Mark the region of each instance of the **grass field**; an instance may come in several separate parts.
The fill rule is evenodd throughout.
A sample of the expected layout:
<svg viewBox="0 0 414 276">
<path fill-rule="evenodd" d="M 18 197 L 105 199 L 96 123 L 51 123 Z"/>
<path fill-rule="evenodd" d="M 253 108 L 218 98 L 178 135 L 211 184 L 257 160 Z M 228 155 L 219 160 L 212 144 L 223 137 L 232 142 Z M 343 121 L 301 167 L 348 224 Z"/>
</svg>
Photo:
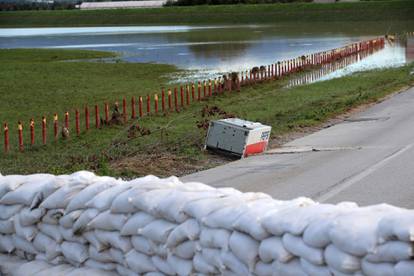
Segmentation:
<svg viewBox="0 0 414 276">
<path fill-rule="evenodd" d="M 102 129 L 93 129 L 87 134 L 43 146 L 38 143 L 32 148 L 26 147 L 26 153 L 17 153 L 17 131 L 15 127 L 11 128 L 12 150 L 7 156 L 0 152 L 0 170 L 2 174 L 39 172 L 64 173 L 82 169 L 90 169 L 102 174 L 129 176 L 144 175 L 150 173 L 158 175 L 181 174 L 213 166 L 224 161 L 213 157 L 202 150 L 206 130 L 202 126 L 211 119 L 220 118 L 216 113 L 202 117 L 202 111 L 207 105 L 239 117 L 272 125 L 272 138 L 306 127 L 319 125 L 328 119 L 361 104 L 373 102 L 404 87 L 414 85 L 414 77 L 408 74 L 414 65 L 401 68 L 371 71 L 338 79 L 292 88 L 284 88 L 287 80 L 266 83 L 245 89 L 240 93 L 227 94 L 194 104 L 178 113 L 173 113 L 166 116 L 153 116 L 131 121 L 126 125 L 106 127 Z M 112 101 L 121 100 L 122 96 L 143 95 L 157 91 L 161 85 L 167 81 L 166 75 L 177 70 L 173 66 L 161 65 L 117 63 L 75 62 L 63 62 L 68 59 L 107 57 L 113 54 L 97 52 L 57 50 L 0 50 L 0 100 L 1 120 L 12 122 L 19 120 L 27 120 L 32 116 L 40 117 L 43 113 L 64 112 L 69 107 L 82 107 L 85 102 L 101 103 L 105 100 Z M 137 124 L 151 133 L 147 135 L 133 127 Z"/>
<path fill-rule="evenodd" d="M 345 21 L 349 22 L 360 21 L 394 21 L 413 20 L 414 8 L 414 1 L 408 0 L 401 0 L 397 1 L 374 1 L 350 3 L 331 3 L 327 4 L 305 3 L 277 4 L 243 5 L 200 6 L 180 7 L 172 7 L 149 9 L 103 10 L 91 10 L 87 11 L 73 10 L 45 11 L 34 11 L 0 12 L 0 27 L 33 27 L 56 26 L 105 26 L 128 25 L 203 24 L 247 24 L 262 23 L 273 24 L 283 22 L 328 22 Z"/>
</svg>

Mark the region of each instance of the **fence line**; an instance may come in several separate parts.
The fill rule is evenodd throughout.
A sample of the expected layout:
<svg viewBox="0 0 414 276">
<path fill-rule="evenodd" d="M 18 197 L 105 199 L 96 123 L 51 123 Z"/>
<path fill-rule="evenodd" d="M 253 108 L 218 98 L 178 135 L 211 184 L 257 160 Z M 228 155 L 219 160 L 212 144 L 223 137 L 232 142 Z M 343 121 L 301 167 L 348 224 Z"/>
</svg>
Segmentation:
<svg viewBox="0 0 414 276">
<path fill-rule="evenodd" d="M 188 83 L 180 86 L 173 89 L 169 88 L 166 95 L 164 87 L 161 90 L 161 109 L 162 113 L 167 114 L 173 112 L 178 112 L 187 106 L 213 96 L 217 96 L 236 91 L 240 92 L 243 87 L 256 85 L 265 81 L 277 80 L 292 74 L 308 69 L 344 59 L 352 55 L 378 48 L 384 47 L 384 37 L 378 38 L 351 44 L 338 48 L 326 51 L 305 55 L 295 58 L 278 62 L 268 65 L 257 67 L 241 72 L 233 72 L 211 80 L 197 81 L 197 95 L 196 92 L 195 82 Z M 111 117 L 109 113 L 109 106 L 108 102 L 104 102 L 104 118 L 101 118 L 100 108 L 98 104 L 94 104 L 94 110 L 95 128 L 98 129 L 113 123 L 128 123 L 128 113 L 127 100 L 124 96 L 122 100 L 122 112 L 119 111 L 119 106 L 118 102 L 114 102 L 114 108 Z M 138 119 L 147 116 L 159 113 L 159 102 L 158 94 L 154 92 L 153 97 L 148 93 L 146 97 L 146 109 L 144 114 L 143 105 L 143 97 L 139 95 L 138 102 Z M 61 139 L 68 139 L 70 135 L 70 114 L 68 110 L 64 114 L 64 121 L 61 129 L 59 126 L 58 114 L 56 112 L 53 117 L 53 133 L 55 142 L 59 141 L 59 129 L 61 132 Z M 18 135 L 18 150 L 24 153 L 24 125 L 20 120 L 17 125 Z M 10 140 L 9 125 L 6 121 L 3 128 L 4 144 L 4 153 L 10 152 Z M 36 122 L 32 117 L 29 121 L 30 147 L 35 146 L 36 128 Z M 41 124 L 42 144 L 46 145 L 48 141 L 47 138 L 48 126 L 46 117 L 42 115 Z M 84 111 L 84 131 L 88 132 L 90 128 L 90 115 L 89 106 L 85 104 Z M 75 109 L 75 130 L 76 136 L 81 136 L 81 130 L 80 113 L 78 109 Z M 137 118 L 135 97 L 133 95 L 130 102 L 131 119 L 135 120 Z M 153 99 L 153 112 L 151 112 L 151 99 Z"/>
</svg>

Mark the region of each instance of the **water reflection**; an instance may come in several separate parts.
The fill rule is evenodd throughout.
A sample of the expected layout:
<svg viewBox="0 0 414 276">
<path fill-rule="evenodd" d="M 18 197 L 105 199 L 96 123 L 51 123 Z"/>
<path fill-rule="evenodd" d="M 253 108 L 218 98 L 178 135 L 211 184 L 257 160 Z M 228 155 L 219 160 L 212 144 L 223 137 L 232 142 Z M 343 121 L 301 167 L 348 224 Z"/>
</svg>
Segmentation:
<svg viewBox="0 0 414 276">
<path fill-rule="evenodd" d="M 413 46 L 409 46 L 413 49 L 409 51 L 408 44 L 400 42 L 392 43 L 387 42 L 384 48 L 378 48 L 347 57 L 340 61 L 324 65 L 320 69 L 311 71 L 294 78 L 289 82 L 288 87 L 316 82 L 317 81 L 323 81 L 348 75 L 357 72 L 374 69 L 390 67 L 396 67 L 401 66 L 409 62 L 413 55 L 410 51 L 414 50 Z"/>
</svg>

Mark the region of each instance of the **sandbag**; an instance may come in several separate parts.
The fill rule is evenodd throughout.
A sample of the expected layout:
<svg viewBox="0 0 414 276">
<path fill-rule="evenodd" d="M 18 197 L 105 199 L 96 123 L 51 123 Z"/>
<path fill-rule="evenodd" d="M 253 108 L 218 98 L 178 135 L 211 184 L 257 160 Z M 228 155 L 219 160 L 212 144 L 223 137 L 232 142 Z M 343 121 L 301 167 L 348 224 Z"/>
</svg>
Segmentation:
<svg viewBox="0 0 414 276">
<path fill-rule="evenodd" d="M 299 260 L 296 258 L 286 263 L 283 263 L 276 261 L 273 263 L 274 271 L 276 275 L 291 276 L 307 276 L 305 272 L 303 270 Z"/>
<path fill-rule="evenodd" d="M 9 235 L 1 235 L 0 233 L 0 251 L 1 253 L 5 253 L 9 254 L 13 252 L 15 248 L 12 237 Z"/>
<path fill-rule="evenodd" d="M 92 259 L 87 259 L 89 260 L 85 261 L 84 266 L 86 267 L 95 268 L 93 269 L 107 270 L 112 271 L 110 270 L 115 270 L 116 266 L 116 264 L 107 262 L 107 263 L 100 262 Z"/>
<path fill-rule="evenodd" d="M 131 239 L 132 244 L 135 250 L 142 253 L 147 255 L 151 255 L 155 254 L 155 249 L 156 245 L 150 240 L 142 236 L 132 236 Z"/>
<path fill-rule="evenodd" d="M 111 213 L 118 214 L 124 214 L 135 213 L 139 211 L 138 208 L 133 205 L 128 199 L 133 198 L 140 195 L 140 194 L 144 192 L 144 190 L 134 188 L 130 188 L 116 196 L 113 201 L 110 209 Z"/>
<path fill-rule="evenodd" d="M 113 261 L 113 260 L 109 250 L 99 251 L 92 245 L 91 244 L 88 248 L 88 250 L 89 258 L 99 262 L 108 263 L 114 262 Z M 94 268 L 96 268 L 95 266 Z"/>
<path fill-rule="evenodd" d="M 61 249 L 63 254 L 67 259 L 80 264 L 87 260 L 88 256 L 88 250 L 86 246 L 82 244 L 74 242 L 68 242 L 64 241 L 61 245 Z"/>
<path fill-rule="evenodd" d="M 96 183 L 92 184 L 88 186 L 84 189 L 83 188 L 82 193 L 79 193 L 73 197 L 67 205 L 66 209 L 66 213 L 69 213 L 73 211 L 86 208 L 86 203 L 89 201 L 99 193 L 115 185 L 115 183 L 113 183 L 112 179 L 108 179 L 108 181 L 102 182 L 100 181 Z"/>
<path fill-rule="evenodd" d="M 154 271 L 158 271 L 157 270 L 152 261 L 151 258 L 144 254 L 140 253 L 133 249 L 125 255 L 125 259 L 128 266 L 131 270 L 137 273 L 142 273 Z"/>
<path fill-rule="evenodd" d="M 196 271 L 197 271 L 204 274 L 217 274 L 218 272 L 217 268 L 213 265 L 209 264 L 203 257 L 201 253 L 196 253 L 193 259 L 193 265 Z"/>
<path fill-rule="evenodd" d="M 267 263 L 260 261 L 258 261 L 255 267 L 254 274 L 258 276 L 273 276 L 273 267 L 272 263 Z"/>
<path fill-rule="evenodd" d="M 224 250 L 228 250 L 229 246 L 229 241 L 231 233 L 230 231 L 223 229 L 215 229 L 206 227 L 202 227 L 201 229 L 199 241 L 202 246 L 208 248 L 219 248 Z"/>
<path fill-rule="evenodd" d="M 379 242 L 383 243 L 389 240 L 393 240 L 395 236 L 398 240 L 408 242 L 414 242 L 414 210 L 398 210 L 398 211 L 384 216 L 378 223 L 377 233 Z"/>
<path fill-rule="evenodd" d="M 13 234 L 15 232 L 14 225 L 14 219 L 13 217 L 7 220 L 0 220 L 0 234 Z"/>
<path fill-rule="evenodd" d="M 103 212 L 98 215 L 87 224 L 87 229 L 98 229 L 110 231 L 119 231 L 123 228 L 125 223 L 126 223 L 128 217 L 126 215 L 122 214 L 113 214 L 108 210 L 104 212 Z"/>
<path fill-rule="evenodd" d="M 167 260 L 156 255 L 154 256 L 152 256 L 151 259 L 153 263 L 157 270 L 157 271 L 161 271 L 163 273 L 167 275 L 175 275 L 176 272 L 175 271 L 170 265 L 167 261 Z"/>
<path fill-rule="evenodd" d="M 96 195 L 89 201 L 86 204 L 87 207 L 96 209 L 101 212 L 110 208 L 114 199 L 117 196 L 123 192 L 130 188 L 130 187 L 131 186 L 126 183 L 121 182 L 117 183 L 111 187 L 101 192 Z"/>
<path fill-rule="evenodd" d="M 75 242 L 84 244 L 88 241 L 81 235 L 75 235 L 73 232 L 72 228 L 65 228 L 59 225 L 58 228 L 64 240 L 72 242 Z"/>
<path fill-rule="evenodd" d="M 38 229 L 44 234 L 48 236 L 54 240 L 58 243 L 62 242 L 63 240 L 63 238 L 59 230 L 59 228 L 57 225 L 53 225 L 44 223 L 40 223 L 38 224 L 37 225 Z"/>
<path fill-rule="evenodd" d="M 90 232 L 86 232 L 82 233 L 82 235 L 88 242 L 91 245 L 99 252 L 100 252 L 108 248 L 109 247 L 109 243 L 103 243 L 99 240 L 97 238 L 94 231 L 88 231 Z"/>
<path fill-rule="evenodd" d="M 407 242 L 397 241 L 390 241 L 378 246 L 374 249 L 373 253 L 366 255 L 365 259 L 369 262 L 379 263 L 380 262 L 395 262 L 412 259 L 414 256 L 414 249 L 413 244 Z"/>
<path fill-rule="evenodd" d="M 162 243 L 166 243 L 168 236 L 171 232 L 177 225 L 175 224 L 162 219 L 158 219 L 153 221 L 143 228 L 142 228 L 138 230 L 138 234 L 142 235 L 151 240 L 155 242 Z"/>
<path fill-rule="evenodd" d="M 20 210 L 18 215 L 19 221 L 21 226 L 30 226 L 37 223 L 41 220 L 42 216 L 46 214 L 46 209 L 39 208 L 31 209 L 27 207 Z"/>
<path fill-rule="evenodd" d="M 325 265 L 315 265 L 315 264 L 310 262 L 303 258 L 300 258 L 300 263 L 303 270 L 307 275 L 312 276 L 331 276 L 332 274 L 328 267 Z"/>
<path fill-rule="evenodd" d="M 259 246 L 259 242 L 258 242 L 249 236 L 241 233 L 235 230 L 231 235 L 229 241 L 229 246 L 235 256 L 243 262 L 248 268 L 251 273 L 254 269 L 254 266 L 257 261 L 258 255 Z"/>
<path fill-rule="evenodd" d="M 303 258 L 312 263 L 316 265 L 324 265 L 324 257 L 323 250 L 318 248 L 314 248 L 309 246 L 304 243 L 301 237 L 295 236 L 289 233 L 285 233 L 282 238 L 283 244 L 287 251 L 291 252 L 294 255 Z"/>
<path fill-rule="evenodd" d="M 51 209 L 46 212 L 46 213 L 42 218 L 42 222 L 47 224 L 58 225 L 59 223 L 60 218 L 63 217 L 64 213 L 64 209 Z"/>
<path fill-rule="evenodd" d="M 191 260 L 185 260 L 171 254 L 167 257 L 167 261 L 170 266 L 175 272 L 176 274 L 181 276 L 190 275 L 193 273 L 193 264 Z"/>
<path fill-rule="evenodd" d="M 340 250 L 335 246 L 332 244 L 325 249 L 324 254 L 325 260 L 328 265 L 336 270 L 337 270 L 344 273 L 353 273 L 361 269 L 361 260 L 357 257 L 349 254 Z"/>
<path fill-rule="evenodd" d="M 130 240 L 130 238 L 128 238 L 121 236 L 119 232 L 113 231 L 95 230 L 95 235 L 98 240 L 103 244 L 110 245 L 126 253 L 132 249 L 132 244 Z"/>
<path fill-rule="evenodd" d="M 72 198 L 76 195 L 81 191 L 82 191 L 85 186 L 85 184 L 72 183 L 67 183 L 58 189 L 53 193 L 46 198 L 40 205 L 41 208 L 52 209 L 65 209 Z"/>
<path fill-rule="evenodd" d="M 80 216 L 83 212 L 85 210 L 75 210 L 66 214 L 59 219 L 59 224 L 64 227 L 66 228 L 70 228 L 73 227 L 74 223 L 78 220 Z"/>
<path fill-rule="evenodd" d="M 93 209 L 86 209 L 79 217 L 74 224 L 72 228 L 73 228 L 73 232 L 78 234 L 83 232 L 87 230 L 87 226 L 89 222 L 93 220 L 96 216 L 100 214 L 100 211 L 92 208 Z"/>
<path fill-rule="evenodd" d="M 394 275 L 397 276 L 402 276 L 413 275 L 414 269 L 414 261 L 412 260 L 408 261 L 401 261 L 396 264 L 394 268 Z"/>
<path fill-rule="evenodd" d="M 36 254 L 37 252 L 35 248 L 32 243 L 16 235 L 12 235 L 13 244 L 15 248 L 20 250 L 26 253 L 32 254 Z"/>
<path fill-rule="evenodd" d="M 20 224 L 19 216 L 16 214 L 13 220 L 15 232 L 16 234 L 17 235 L 21 237 L 30 242 L 33 240 L 36 235 L 38 231 L 38 230 L 36 227 L 32 226 L 27 226 L 25 227 Z"/>
<path fill-rule="evenodd" d="M 385 263 L 387 262 L 379 263 L 373 263 L 366 261 L 368 260 L 363 259 L 361 263 L 362 270 L 364 274 L 364 275 L 371 276 L 393 276 L 394 274 L 394 264 L 392 263 Z"/>
<path fill-rule="evenodd" d="M 9 219 L 19 212 L 23 207 L 23 205 L 1 205 L 0 203 L 0 219 L 3 220 L 7 220 Z"/>
<path fill-rule="evenodd" d="M 186 240 L 194 240 L 199 237 L 200 229 L 199 223 L 194 219 L 188 219 L 188 220 L 174 228 L 171 232 L 167 239 L 166 244 L 166 246 L 170 248 L 175 246 L 180 243 Z"/>
<path fill-rule="evenodd" d="M 282 239 L 278 237 L 272 237 L 265 239 L 260 242 L 259 251 L 259 256 L 262 261 L 266 263 L 276 260 L 284 263 L 290 261 L 294 256 L 288 251 L 287 251 L 283 245 Z"/>
<path fill-rule="evenodd" d="M 135 276 L 138 274 L 133 271 L 121 265 L 116 265 L 116 271 L 119 275 L 124 276 Z"/>
<path fill-rule="evenodd" d="M 121 234 L 126 236 L 129 235 L 137 235 L 139 229 L 143 228 L 156 219 L 152 216 L 144 212 L 137 212 L 128 218 L 128 219 L 125 223 L 120 232 Z"/>
<path fill-rule="evenodd" d="M 125 254 L 120 250 L 113 247 L 112 246 L 109 250 L 109 254 L 111 255 L 113 261 L 119 264 L 125 265 Z"/>
<path fill-rule="evenodd" d="M 223 251 L 220 256 L 222 261 L 222 262 L 226 268 L 230 270 L 237 275 L 249 275 L 249 269 L 246 264 L 242 263 L 240 259 L 235 256 L 234 254 L 229 251 Z"/>
<path fill-rule="evenodd" d="M 192 259 L 197 251 L 201 250 L 201 249 L 198 244 L 194 241 L 188 240 L 176 246 L 172 251 L 176 256 L 181 258 L 184 259 Z"/>
</svg>

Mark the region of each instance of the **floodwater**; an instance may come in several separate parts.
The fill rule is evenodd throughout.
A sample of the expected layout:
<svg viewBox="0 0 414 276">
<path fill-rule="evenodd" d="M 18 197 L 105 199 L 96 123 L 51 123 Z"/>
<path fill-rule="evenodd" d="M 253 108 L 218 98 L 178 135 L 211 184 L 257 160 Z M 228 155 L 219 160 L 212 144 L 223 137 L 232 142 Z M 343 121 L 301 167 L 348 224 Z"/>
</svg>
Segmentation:
<svg viewBox="0 0 414 276">
<path fill-rule="evenodd" d="M 358 41 L 371 38 L 388 33 L 414 30 L 414 21 L 394 23 L 380 22 L 366 23 L 362 26 L 356 23 L 304 24 L 254 25 L 204 26 L 159 26 L 50 28 L 0 29 L 0 48 L 48 48 L 71 49 L 86 49 L 112 51 L 120 54 L 119 59 L 128 62 L 146 62 L 171 64 L 187 71 L 174 77 L 180 81 L 210 78 L 223 73 L 233 71 L 244 71 L 254 66 L 270 64 L 277 61 L 296 57 L 305 54 L 327 50 Z M 319 77 L 325 79 L 344 75 L 357 71 L 388 66 L 400 66 L 406 63 L 406 44 L 390 43 L 385 48 L 363 59 L 357 59 L 353 62 L 324 74 Z"/>
</svg>

